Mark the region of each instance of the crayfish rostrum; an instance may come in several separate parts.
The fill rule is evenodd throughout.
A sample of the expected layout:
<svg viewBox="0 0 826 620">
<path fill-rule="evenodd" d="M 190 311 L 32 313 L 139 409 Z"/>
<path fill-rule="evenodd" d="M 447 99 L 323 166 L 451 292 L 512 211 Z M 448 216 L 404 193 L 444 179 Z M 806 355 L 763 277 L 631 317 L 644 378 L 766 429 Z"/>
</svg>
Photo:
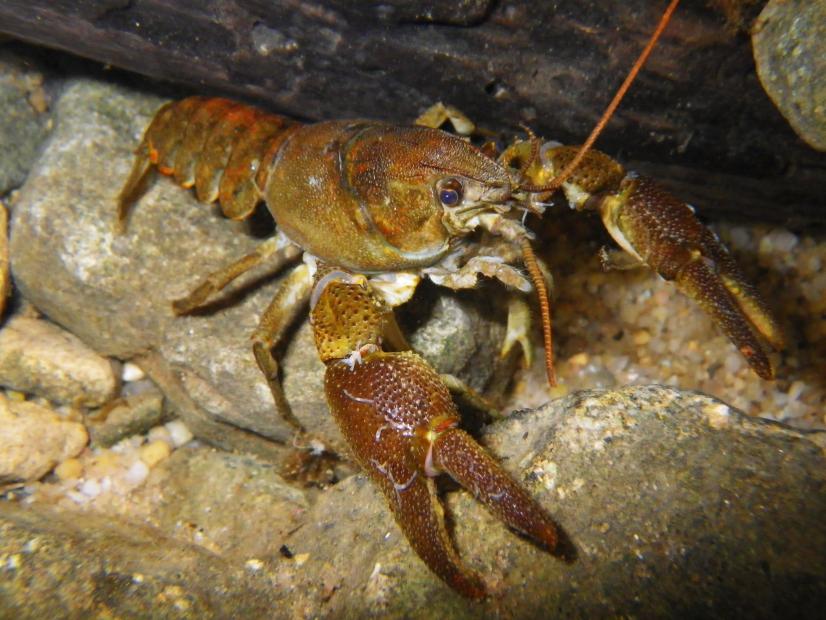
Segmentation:
<svg viewBox="0 0 826 620">
<path fill-rule="evenodd" d="M 448 117 L 461 126 L 464 119 L 453 109 L 438 105 L 419 119 L 424 126 L 400 126 L 365 120 L 331 121 L 305 125 L 228 100 L 193 97 L 162 106 L 143 137 L 132 172 L 120 196 L 118 222 L 124 224 L 130 205 L 139 197 L 153 168 L 194 190 L 202 202 L 218 201 L 227 218 L 244 219 L 264 200 L 279 231 L 252 253 L 210 276 L 187 297 L 173 303 L 178 314 L 192 311 L 242 273 L 266 260 L 279 265 L 299 263 L 284 280 L 253 336 L 253 351 L 280 411 L 296 424 L 280 386 L 273 348 L 308 301 L 318 352 L 326 367 L 325 389 L 328 403 L 359 464 L 380 487 L 409 542 L 430 568 L 463 595 L 477 598 L 485 595 L 483 579 L 462 565 L 447 536 L 432 478 L 444 472 L 475 493 L 499 518 L 553 552 L 559 536 L 551 516 L 459 427 L 459 416 L 443 379 L 408 346 L 393 317 L 392 308 L 409 299 L 421 277 L 454 289 L 474 287 L 481 275 L 498 279 L 512 291 L 541 293 L 549 380 L 554 381 L 544 273 L 530 249 L 531 234 L 522 221 L 525 213 L 542 214 L 553 191 L 561 188 L 573 209 L 598 211 L 609 233 L 628 256 L 673 281 L 710 314 L 761 377 L 771 379 L 774 373 L 759 336 L 778 349 L 782 344 L 781 330 L 724 247 L 695 217 L 691 208 L 648 179 L 627 173 L 621 165 L 603 153 L 542 142 L 531 134 L 497 154 L 490 144 L 482 146 L 436 128 Z M 519 341 L 527 353 L 528 315 L 516 302 L 512 308 L 504 349 Z"/>
</svg>

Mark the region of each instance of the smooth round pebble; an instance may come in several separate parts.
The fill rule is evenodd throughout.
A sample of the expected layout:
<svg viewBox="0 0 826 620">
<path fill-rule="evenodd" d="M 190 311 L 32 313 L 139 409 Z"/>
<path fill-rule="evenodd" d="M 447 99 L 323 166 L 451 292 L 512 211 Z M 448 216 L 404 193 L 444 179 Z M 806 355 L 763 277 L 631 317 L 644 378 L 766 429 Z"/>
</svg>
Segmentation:
<svg viewBox="0 0 826 620">
<path fill-rule="evenodd" d="M 79 460 L 75 458 L 71 458 L 62 462 L 55 468 L 54 472 L 57 477 L 62 480 L 69 480 L 78 479 L 82 477 L 84 469 L 83 466 Z"/>
<path fill-rule="evenodd" d="M 177 448 L 182 446 L 193 439 L 193 434 L 182 420 L 173 420 L 166 424 L 165 427 L 169 433 L 173 446 Z"/>
<path fill-rule="evenodd" d="M 153 467 L 166 458 L 171 454 L 171 446 L 165 441 L 161 440 L 157 440 L 142 446 L 139 450 L 139 457 L 149 468 Z"/>
</svg>

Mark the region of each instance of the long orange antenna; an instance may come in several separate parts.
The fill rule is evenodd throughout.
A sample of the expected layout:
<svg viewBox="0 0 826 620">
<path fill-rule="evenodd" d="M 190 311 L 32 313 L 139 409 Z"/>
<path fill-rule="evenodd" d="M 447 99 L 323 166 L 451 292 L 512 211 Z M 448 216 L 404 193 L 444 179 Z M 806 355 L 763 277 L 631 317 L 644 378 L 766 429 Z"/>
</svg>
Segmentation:
<svg viewBox="0 0 826 620">
<path fill-rule="evenodd" d="M 544 277 L 528 239 L 524 237 L 521 241 L 521 247 L 523 255 L 523 261 L 533 284 L 536 292 L 540 308 L 545 354 L 546 371 L 549 385 L 554 387 L 557 383 L 556 374 L 553 360 L 552 339 L 552 331 L 550 301 Z"/>
<path fill-rule="evenodd" d="M 553 192 L 560 188 L 575 170 L 594 143 L 614 113 L 636 77 L 648 58 L 676 8 L 680 0 L 672 0 L 664 13 L 651 37 L 598 122 L 571 162 L 546 185 L 540 186 L 524 185 L 519 188 L 531 192 Z M 557 383 L 552 347 L 552 330 L 550 302 L 544 277 L 528 239 L 524 238 L 521 242 L 523 261 L 536 291 L 540 308 L 545 354 L 546 371 L 549 385 L 554 387 Z M 533 142 L 531 160 L 535 158 Z M 533 137 L 529 131 L 529 137 Z"/>
<path fill-rule="evenodd" d="M 678 4 L 679 0 L 672 0 L 667 9 L 663 14 L 657 27 L 651 36 L 646 46 L 629 72 L 625 79 L 589 136 L 581 146 L 573 160 L 547 184 L 542 186 L 526 186 L 521 189 L 533 192 L 553 192 L 560 188 L 575 170 L 594 143 L 612 116 L 634 80 L 648 58 L 670 19 Z"/>
</svg>

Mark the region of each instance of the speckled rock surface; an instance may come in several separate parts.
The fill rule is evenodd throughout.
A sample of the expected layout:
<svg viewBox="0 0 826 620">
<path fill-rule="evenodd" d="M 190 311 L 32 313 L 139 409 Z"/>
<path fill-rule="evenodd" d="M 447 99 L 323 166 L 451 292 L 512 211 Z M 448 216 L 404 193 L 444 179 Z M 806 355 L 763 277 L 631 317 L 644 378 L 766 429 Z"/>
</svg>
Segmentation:
<svg viewBox="0 0 826 620">
<path fill-rule="evenodd" d="M 44 78 L 40 68 L 29 58 L 25 58 L 4 48 L 0 47 L 0 136 L 0 145 L 3 145 L 3 155 L 0 159 L 0 196 L 18 186 L 24 181 L 42 143 L 48 134 L 50 126 L 50 116 L 48 112 L 48 98 L 43 88 Z"/>
<path fill-rule="evenodd" d="M 137 501 L 152 505 L 156 495 L 158 502 L 148 515 L 150 521 L 163 531 L 187 542 L 194 542 L 220 555 L 234 558 L 240 562 L 263 560 L 273 561 L 280 558 L 279 549 L 289 533 L 304 523 L 309 505 L 303 490 L 285 483 L 271 463 L 246 455 L 238 455 L 212 449 L 185 448 L 177 451 L 153 472 L 145 487 L 137 493 Z"/>
<path fill-rule="evenodd" d="M 0 395 L 0 466 L 0 484 L 16 481 L 24 481 L 37 480 L 49 472 L 60 462 L 81 452 L 88 441 L 87 433 L 82 424 L 61 419 L 55 412 L 37 404 L 26 402 L 17 402 Z"/>
<path fill-rule="evenodd" d="M 62 511 L 47 519 L 48 510 L 36 502 L 22 512 L 0 501 L 0 556 L 7 559 L 0 577 L 0 613 L 20 609 L 21 601 L 44 592 L 43 579 L 66 570 L 70 553 L 77 571 L 71 583 L 38 601 L 40 613 L 65 613 L 69 600 L 77 610 L 98 610 L 101 589 L 116 583 L 139 598 L 109 595 L 105 599 L 111 613 L 128 615 L 167 588 L 192 604 L 187 608 L 208 617 L 226 613 L 231 604 L 255 617 L 449 618 L 656 616 L 685 617 L 818 617 L 826 590 L 826 532 L 822 526 L 826 505 L 826 436 L 749 418 L 710 397 L 656 386 L 580 392 L 533 411 L 522 411 L 490 427 L 481 440 L 548 509 L 569 538 L 574 560 L 565 564 L 509 531 L 467 493 L 447 488 L 443 498 L 460 557 L 485 576 L 493 597 L 482 603 L 467 603 L 430 573 L 401 536 L 379 492 L 360 474 L 320 492 L 309 505 L 259 461 L 194 447 L 180 450 L 153 472 L 147 485 L 136 493 L 137 517 L 158 528 L 127 527 L 110 511 L 104 525 L 91 513 L 71 520 Z M 167 613 L 169 600 L 158 598 L 152 615 Z M 25 543 L 35 538 L 46 544 L 26 551 Z M 261 582 L 270 586 L 262 600 Z M 161 564 L 159 546 L 169 559 Z M 255 607 L 266 599 L 272 607 Z"/>
<path fill-rule="evenodd" d="M 448 493 L 447 502 L 455 537 L 462 559 L 486 576 L 495 598 L 482 605 L 465 603 L 435 579 L 405 545 L 377 491 L 362 477 L 350 478 L 319 499 L 307 526 L 294 535 L 288 545 L 296 553 L 308 552 L 306 588 L 322 594 L 324 587 L 310 577 L 327 566 L 327 583 L 335 586 L 336 594 L 312 610 L 327 617 L 379 615 L 396 618 L 461 617 L 516 617 L 689 616 L 770 617 L 785 609 L 802 617 L 814 617 L 826 590 L 826 533 L 820 524 L 826 510 L 826 476 L 823 472 L 826 435 L 796 432 L 780 425 L 752 420 L 705 396 L 652 386 L 608 392 L 581 392 L 537 410 L 519 413 L 490 429 L 483 441 L 554 515 L 577 549 L 574 563 L 564 564 L 508 531 L 466 493 Z M 347 537 L 327 535 L 345 522 L 372 524 L 370 528 L 355 526 Z M 342 567 L 340 557 L 353 558 Z"/>
<path fill-rule="evenodd" d="M 769 0 L 754 26 L 752 39 L 757 72 L 763 86 L 775 104 L 800 137 L 813 147 L 822 151 L 826 150 L 826 0 Z"/>
<path fill-rule="evenodd" d="M 101 515 L 84 515 L 82 522 L 71 514 L 58 514 L 43 507 L 23 507 L 0 502 L 0 535 L 3 563 L 0 580 L 0 615 L 19 619 L 112 617 L 135 618 L 267 618 L 275 608 L 274 589 L 269 581 L 249 574 L 242 564 L 230 562 L 198 546 L 184 544 L 164 536 L 154 529 L 132 523 L 126 524 Z"/>
<path fill-rule="evenodd" d="M 132 163 L 132 152 L 160 99 L 91 80 L 70 81 L 55 108 L 55 132 L 21 192 L 12 223 L 12 270 L 19 289 L 37 308 L 102 353 L 125 359 L 153 349 L 168 370 L 162 378 L 157 364 L 146 370 L 168 396 L 177 389 L 189 400 L 199 421 L 186 420 L 195 434 L 230 448 L 249 449 L 257 435 L 287 442 L 294 433 L 275 409 L 270 393 L 253 359 L 249 338 L 278 283 L 265 267 L 247 275 L 204 310 L 187 317 L 174 317 L 169 302 L 185 295 L 209 273 L 250 251 L 258 242 L 245 223 L 233 223 L 215 214 L 215 208 L 196 203 L 194 196 L 165 179 L 157 181 L 133 211 L 127 235 L 114 235 L 116 198 Z M 323 400 L 321 368 L 306 324 L 290 339 L 283 362 L 285 391 L 297 417 L 324 440 L 338 445 L 338 435 Z M 448 371 L 464 373 L 472 384 L 483 385 L 498 369 L 496 348 L 504 332 L 504 319 L 478 317 L 464 323 L 458 357 L 447 362 Z M 227 423 L 252 432 L 242 441 L 226 429 Z"/>
<path fill-rule="evenodd" d="M 97 354 L 75 336 L 46 321 L 16 315 L 0 329 L 0 385 L 44 397 L 55 403 L 94 407 L 103 405 L 115 397 L 120 385 L 111 361 Z"/>
</svg>

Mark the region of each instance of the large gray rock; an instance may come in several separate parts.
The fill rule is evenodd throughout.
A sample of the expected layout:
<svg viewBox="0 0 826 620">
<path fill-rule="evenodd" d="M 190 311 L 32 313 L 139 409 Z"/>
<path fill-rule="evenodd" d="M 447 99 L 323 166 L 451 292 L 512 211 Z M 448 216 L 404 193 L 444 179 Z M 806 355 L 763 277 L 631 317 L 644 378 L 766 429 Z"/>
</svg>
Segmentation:
<svg viewBox="0 0 826 620">
<path fill-rule="evenodd" d="M 9 50 L 7 45 L 0 48 L 0 108 L 3 112 L 0 116 L 0 144 L 3 148 L 3 155 L 0 159 L 0 196 L 21 185 L 36 157 L 39 149 L 49 132 L 51 116 L 48 111 L 48 97 L 44 89 L 44 75 L 39 63 Z"/>
<path fill-rule="evenodd" d="M 143 365 L 196 435 L 226 447 L 263 452 L 258 436 L 285 442 L 295 433 L 278 412 L 251 352 L 250 336 L 279 283 L 265 267 L 248 274 L 205 309 L 183 318 L 172 315 L 171 301 L 187 294 L 209 273 L 251 251 L 259 241 L 251 235 L 247 223 L 233 223 L 217 215 L 215 208 L 197 203 L 193 195 L 164 178 L 157 181 L 134 208 L 126 235 L 114 234 L 116 199 L 131 166 L 133 150 L 161 99 L 92 80 L 70 81 L 55 108 L 56 130 L 21 191 L 12 224 L 11 254 L 13 275 L 24 296 L 44 313 L 102 353 L 124 359 L 151 352 Z M 504 335 L 503 316 L 480 314 L 471 296 L 450 295 L 437 302 L 436 322 L 419 325 L 419 331 L 456 332 L 458 345 L 432 361 L 443 372 L 456 372 L 478 388 L 509 367 L 512 360 L 500 361 L 496 350 Z M 340 446 L 339 434 L 327 411 L 322 386 L 323 367 L 318 360 L 307 322 L 289 340 L 283 365 L 285 391 L 297 417 L 313 432 L 334 446 Z M 232 426 L 249 431 L 240 435 Z"/>
<path fill-rule="evenodd" d="M 757 73 L 764 88 L 774 103 L 799 136 L 814 148 L 826 152 L 826 0 L 772 0 L 766 4 L 753 28 L 752 40 Z"/>
<path fill-rule="evenodd" d="M 581 392 L 534 411 L 522 411 L 490 427 L 481 440 L 551 513 L 568 536 L 575 560 L 566 564 L 509 531 L 465 491 L 443 494 L 453 539 L 464 562 L 483 574 L 494 596 L 484 603 L 471 603 L 458 596 L 426 569 L 398 530 L 381 494 L 360 474 L 320 492 L 310 508 L 261 461 L 190 448 L 179 451 L 155 470 L 137 499 L 139 506 L 155 495 L 162 499 L 145 517 L 156 529 L 124 524 L 119 518 L 54 514 L 38 503 L 20 510 L 0 500 L 0 616 L 25 613 L 41 617 L 99 612 L 102 600 L 115 616 L 173 616 L 170 604 L 183 598 L 177 617 L 252 617 L 385 618 L 608 617 L 820 617 L 826 589 L 826 456 L 826 433 L 803 433 L 775 423 L 751 419 L 707 396 L 653 386 L 611 391 Z M 56 583 L 52 576 L 66 574 L 71 566 L 72 578 Z"/>
<path fill-rule="evenodd" d="M 287 544 L 296 553 L 310 553 L 301 576 L 306 590 L 318 597 L 311 613 L 326 617 L 452 618 L 656 616 L 689 617 L 772 617 L 784 610 L 798 617 L 817 617 L 826 591 L 826 509 L 826 433 L 802 433 L 777 424 L 750 419 L 711 397 L 652 386 L 610 391 L 580 392 L 534 411 L 523 411 L 489 428 L 482 441 L 548 509 L 569 537 L 577 556 L 571 565 L 560 561 L 507 530 L 465 491 L 446 495 L 453 534 L 462 559 L 486 577 L 495 599 L 483 605 L 466 603 L 433 576 L 407 546 L 377 490 L 362 476 L 348 479 L 322 496 L 304 527 Z"/>
</svg>

